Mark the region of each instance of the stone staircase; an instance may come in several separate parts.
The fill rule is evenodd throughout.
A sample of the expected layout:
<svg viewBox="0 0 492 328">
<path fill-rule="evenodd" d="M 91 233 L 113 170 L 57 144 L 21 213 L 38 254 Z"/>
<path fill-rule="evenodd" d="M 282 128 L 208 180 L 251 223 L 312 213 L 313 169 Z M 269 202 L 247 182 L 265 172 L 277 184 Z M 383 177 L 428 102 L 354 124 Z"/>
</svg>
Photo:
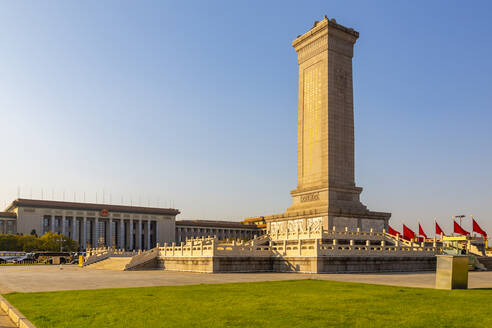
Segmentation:
<svg viewBox="0 0 492 328">
<path fill-rule="evenodd" d="M 484 265 L 487 269 L 488 271 L 492 271 L 492 257 L 488 256 L 486 257 L 478 257 L 479 262 Z"/>
<path fill-rule="evenodd" d="M 92 264 L 87 268 L 94 269 L 101 269 L 110 270 L 123 271 L 128 263 L 130 262 L 132 258 L 130 257 L 109 257 L 105 259 Z"/>
</svg>

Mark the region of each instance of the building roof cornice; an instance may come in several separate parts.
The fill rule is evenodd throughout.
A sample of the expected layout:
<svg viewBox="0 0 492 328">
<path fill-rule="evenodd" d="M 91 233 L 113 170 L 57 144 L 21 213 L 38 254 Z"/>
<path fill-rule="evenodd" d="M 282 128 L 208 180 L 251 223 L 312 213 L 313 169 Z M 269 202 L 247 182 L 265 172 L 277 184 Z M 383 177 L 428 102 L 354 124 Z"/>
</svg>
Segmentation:
<svg viewBox="0 0 492 328">
<path fill-rule="evenodd" d="M 169 208 L 160 208 L 119 205 L 104 204 L 86 203 L 72 202 L 58 201 L 42 200 L 26 199 L 16 199 L 7 207 L 6 211 L 11 211 L 16 208 L 21 207 L 49 208 L 56 209 L 74 210 L 97 211 L 106 210 L 109 212 L 132 213 L 140 214 L 159 215 L 176 215 L 180 214 L 180 210 Z"/>
</svg>

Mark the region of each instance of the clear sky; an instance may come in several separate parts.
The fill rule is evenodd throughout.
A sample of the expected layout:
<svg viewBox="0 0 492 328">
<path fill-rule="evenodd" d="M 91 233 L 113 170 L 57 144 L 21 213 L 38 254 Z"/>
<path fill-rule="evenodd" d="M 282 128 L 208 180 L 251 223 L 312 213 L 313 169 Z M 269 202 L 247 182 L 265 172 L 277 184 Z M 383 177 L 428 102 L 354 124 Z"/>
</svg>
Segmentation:
<svg viewBox="0 0 492 328">
<path fill-rule="evenodd" d="M 471 214 L 492 234 L 492 36 L 491 1 L 92 1 L 1 1 L 0 6 L 0 199 L 2 206 L 17 197 L 19 187 L 21 197 L 51 199 L 84 201 L 102 201 L 103 193 L 105 202 L 159 206 L 173 205 L 183 211 L 179 218 L 222 219 L 238 220 L 244 217 L 282 213 L 291 203 L 289 191 L 296 188 L 297 62 L 291 42 L 325 15 L 360 32 L 353 59 L 356 137 L 356 183 L 363 188 L 362 201 L 372 210 L 393 212 L 392 225 L 401 230 L 401 219 L 414 228 L 419 217 L 429 234 L 435 215 L 446 232 L 451 230 L 452 215 Z"/>
</svg>

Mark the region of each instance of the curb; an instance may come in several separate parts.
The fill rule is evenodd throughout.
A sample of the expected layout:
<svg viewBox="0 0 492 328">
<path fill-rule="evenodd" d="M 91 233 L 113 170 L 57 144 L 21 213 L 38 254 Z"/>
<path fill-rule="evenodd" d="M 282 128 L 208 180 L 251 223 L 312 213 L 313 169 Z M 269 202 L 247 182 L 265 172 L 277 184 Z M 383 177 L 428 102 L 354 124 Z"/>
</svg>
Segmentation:
<svg viewBox="0 0 492 328">
<path fill-rule="evenodd" d="M 36 326 L 29 321 L 24 315 L 9 303 L 5 298 L 0 295 L 0 309 L 4 311 L 9 317 L 16 326 L 16 327 L 23 328 L 36 328 Z"/>
</svg>

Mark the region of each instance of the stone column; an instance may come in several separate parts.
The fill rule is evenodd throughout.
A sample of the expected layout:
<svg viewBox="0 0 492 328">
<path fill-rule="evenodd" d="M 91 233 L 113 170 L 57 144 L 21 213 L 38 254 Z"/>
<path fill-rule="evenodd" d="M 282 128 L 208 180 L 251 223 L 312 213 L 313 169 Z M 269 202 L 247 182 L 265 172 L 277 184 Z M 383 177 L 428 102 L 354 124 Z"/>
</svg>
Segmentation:
<svg viewBox="0 0 492 328">
<path fill-rule="evenodd" d="M 78 223 L 77 218 L 78 217 L 74 216 L 72 218 L 72 234 L 73 240 L 79 242 L 78 229 Z"/>
<path fill-rule="evenodd" d="M 111 218 L 107 221 L 109 226 L 108 228 L 109 240 L 106 242 L 107 246 L 112 247 L 113 245 L 113 224 L 112 226 L 113 220 Z"/>
<path fill-rule="evenodd" d="M 150 220 L 147 220 L 147 239 L 146 243 L 147 245 L 147 249 L 149 249 L 153 248 L 153 245 L 151 245 L 151 227 Z"/>
<path fill-rule="evenodd" d="M 66 217 L 65 216 L 61 216 L 61 228 L 60 230 L 62 235 L 66 235 L 65 226 Z"/>
<path fill-rule="evenodd" d="M 83 217 L 82 222 L 82 231 L 81 229 L 82 234 L 81 247 L 82 249 L 86 249 L 87 239 L 87 222 L 86 217 Z"/>
<path fill-rule="evenodd" d="M 51 232 L 55 232 L 55 219 L 54 215 L 51 215 L 50 218 L 50 230 Z"/>
<path fill-rule="evenodd" d="M 133 221 L 131 218 L 129 221 L 129 227 L 128 231 L 129 235 L 129 246 L 130 250 L 133 250 L 135 247 L 133 241 Z"/>
<path fill-rule="evenodd" d="M 136 238 L 136 249 L 138 250 L 142 248 L 142 220 L 139 219 L 140 220 L 137 220 Z"/>
<path fill-rule="evenodd" d="M 125 223 L 123 218 L 119 221 L 120 223 L 120 231 L 119 238 L 120 236 L 119 245 L 120 249 L 125 249 L 126 245 L 125 244 Z"/>
<path fill-rule="evenodd" d="M 158 234 L 158 220 L 156 220 L 155 223 L 155 232 L 154 230 L 155 235 L 155 239 L 156 243 L 159 243 L 160 241 L 158 237 L 159 237 Z"/>
<path fill-rule="evenodd" d="M 91 246 L 94 248 L 96 248 L 98 247 L 99 231 L 99 222 L 98 218 L 94 218 L 94 227 L 93 244 L 95 244 Z"/>
</svg>

